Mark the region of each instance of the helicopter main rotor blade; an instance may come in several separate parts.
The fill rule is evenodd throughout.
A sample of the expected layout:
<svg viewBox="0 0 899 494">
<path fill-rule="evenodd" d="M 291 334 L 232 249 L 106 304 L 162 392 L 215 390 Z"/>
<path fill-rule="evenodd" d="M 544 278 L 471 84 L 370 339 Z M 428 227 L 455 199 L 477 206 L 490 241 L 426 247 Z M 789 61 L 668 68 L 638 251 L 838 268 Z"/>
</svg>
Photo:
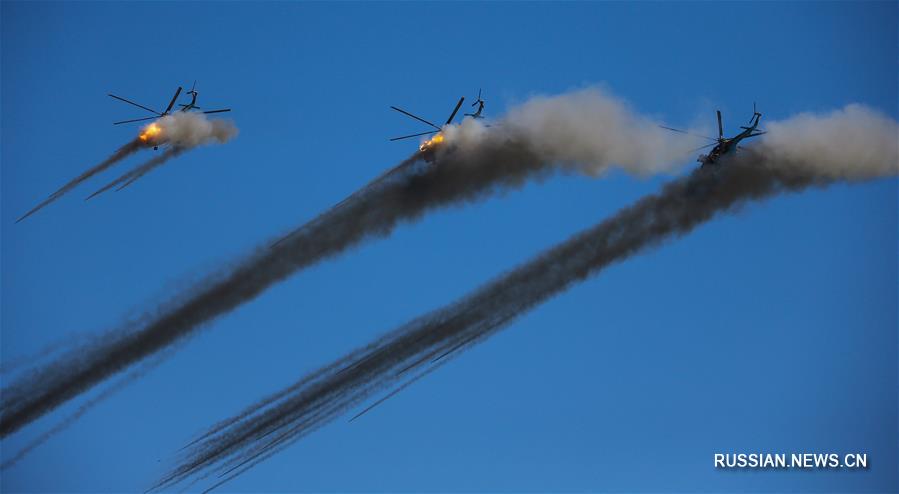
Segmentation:
<svg viewBox="0 0 899 494">
<path fill-rule="evenodd" d="M 716 144 L 717 143 L 712 143 L 687 151 L 688 152 L 693 152 L 701 150 L 705 148 L 710 147 Z"/>
<path fill-rule="evenodd" d="M 428 135 L 437 133 L 439 131 L 427 131 L 429 132 L 425 132 L 409 135 L 398 137 L 392 138 L 388 140 L 393 141 L 401 140 L 409 138 L 416 137 L 424 135 Z"/>
<path fill-rule="evenodd" d="M 668 130 L 686 134 L 717 142 L 717 140 L 713 138 L 701 135 L 686 131 L 678 129 L 665 126 L 659 125 L 659 127 Z"/>
<path fill-rule="evenodd" d="M 163 114 L 167 114 L 170 112 L 182 90 L 182 86 L 179 86 L 176 91 L 173 97 L 166 110 Z"/>
<path fill-rule="evenodd" d="M 159 118 L 158 116 L 154 116 L 152 117 L 148 117 L 136 119 L 128 120 L 124 121 L 114 122 L 113 125 L 143 121 Z"/>
<path fill-rule="evenodd" d="M 720 110 L 716 110 L 717 118 L 719 133 L 719 140 L 723 138 L 723 130 L 722 119 Z"/>
<path fill-rule="evenodd" d="M 215 110 L 205 111 L 201 112 L 204 114 L 209 114 L 226 112 L 230 112 L 232 110 L 230 109 L 218 109 L 220 110 Z"/>
<path fill-rule="evenodd" d="M 410 117 L 433 127 L 439 131 L 440 127 L 422 118 L 394 106 L 390 106 L 391 109 L 393 109 Z"/>
<path fill-rule="evenodd" d="M 447 121 L 445 125 L 449 125 L 452 121 L 462 104 L 464 100 L 464 96 L 462 97 L 461 97 L 453 111 Z"/>
<path fill-rule="evenodd" d="M 109 96 L 113 98 L 127 103 L 140 108 L 148 111 L 157 115 L 162 115 L 156 111 L 142 105 L 136 103 L 127 99 L 108 93 L 108 97 Z"/>
</svg>

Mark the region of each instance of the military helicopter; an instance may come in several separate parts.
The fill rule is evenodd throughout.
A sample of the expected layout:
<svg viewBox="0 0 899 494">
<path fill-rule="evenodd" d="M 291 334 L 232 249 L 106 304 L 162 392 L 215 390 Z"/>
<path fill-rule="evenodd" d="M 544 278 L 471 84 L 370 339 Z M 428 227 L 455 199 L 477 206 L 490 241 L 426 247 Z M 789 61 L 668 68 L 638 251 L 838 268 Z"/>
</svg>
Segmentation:
<svg viewBox="0 0 899 494">
<path fill-rule="evenodd" d="M 762 114 L 757 111 L 755 103 L 753 105 L 753 114 L 749 121 L 748 125 L 739 127 L 744 130 L 731 138 L 725 138 L 723 130 L 722 115 L 720 110 L 716 110 L 719 135 L 717 139 L 710 137 L 698 135 L 701 137 L 714 142 L 700 147 L 694 150 L 700 150 L 712 146 L 714 146 L 708 154 L 700 154 L 697 160 L 701 164 L 701 168 L 718 165 L 721 158 L 726 155 L 734 153 L 739 147 L 739 143 L 743 140 L 752 137 L 758 136 L 767 133 L 758 129 L 759 121 Z M 692 135 L 697 135 L 683 130 L 663 126 L 659 126 L 667 130 Z"/>
</svg>

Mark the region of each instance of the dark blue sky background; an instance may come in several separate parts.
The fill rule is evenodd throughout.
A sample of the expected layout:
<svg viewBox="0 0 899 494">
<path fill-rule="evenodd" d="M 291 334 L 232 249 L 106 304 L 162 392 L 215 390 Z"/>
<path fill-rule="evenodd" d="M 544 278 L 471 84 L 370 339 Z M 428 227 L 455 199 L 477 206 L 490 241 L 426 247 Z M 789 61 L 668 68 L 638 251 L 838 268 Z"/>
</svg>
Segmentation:
<svg viewBox="0 0 899 494">
<path fill-rule="evenodd" d="M 420 127 L 387 108 L 393 103 L 437 120 L 450 111 L 455 100 L 485 88 L 491 117 L 532 95 L 602 84 L 643 112 L 675 124 L 713 124 L 714 108 L 722 109 L 728 132 L 747 119 L 756 100 L 765 121 L 862 102 L 897 118 L 897 3 L 461 3 L 343 4 L 288 3 L 2 3 L 2 214 L 2 358 L 9 360 L 80 333 L 112 329 L 178 294 L 193 281 L 328 207 L 412 152 L 415 142 L 391 143 L 386 139 Z M 838 185 L 752 205 L 671 243 L 612 268 L 527 314 L 499 335 L 352 423 L 339 420 L 227 485 L 227 491 L 545 491 L 549 490 L 894 491 L 897 478 L 897 181 L 887 179 L 860 185 Z M 297 275 L 211 325 L 144 377 L 104 402 L 1 476 L 5 491 L 142 491 L 164 472 L 175 451 L 202 429 L 412 317 L 442 305 L 656 189 L 667 178 L 637 179 L 615 172 L 607 177 L 557 176 L 476 204 L 441 211 Z M 175 89 L 196 79 L 204 107 L 230 106 L 241 133 L 232 143 L 188 152 L 125 190 L 82 202 L 92 190 L 152 155 L 146 151 L 17 225 L 13 221 L 52 191 L 132 138 L 138 127 L 111 126 L 111 121 L 142 116 L 140 111 L 105 96 L 110 91 L 161 108 Z M 712 468 L 714 452 L 868 452 L 868 471 L 718 471 Z M 75 410 L 80 401 L 68 405 L 2 443 L 3 459 Z"/>
</svg>

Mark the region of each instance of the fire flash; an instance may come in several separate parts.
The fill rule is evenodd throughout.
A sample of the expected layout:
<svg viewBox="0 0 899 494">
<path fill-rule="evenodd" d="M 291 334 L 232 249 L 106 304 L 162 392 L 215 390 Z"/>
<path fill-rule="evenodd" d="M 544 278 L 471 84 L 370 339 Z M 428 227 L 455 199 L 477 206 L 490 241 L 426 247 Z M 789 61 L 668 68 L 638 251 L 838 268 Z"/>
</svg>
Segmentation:
<svg viewBox="0 0 899 494">
<path fill-rule="evenodd" d="M 161 135 L 163 129 L 160 125 L 155 122 L 144 128 L 143 132 L 139 135 L 139 139 L 143 142 L 148 144 L 152 144 L 156 143 Z"/>
<path fill-rule="evenodd" d="M 430 150 L 444 142 L 444 136 L 442 132 L 440 132 L 430 139 L 422 143 L 419 148 L 421 152 L 424 152 Z"/>
</svg>

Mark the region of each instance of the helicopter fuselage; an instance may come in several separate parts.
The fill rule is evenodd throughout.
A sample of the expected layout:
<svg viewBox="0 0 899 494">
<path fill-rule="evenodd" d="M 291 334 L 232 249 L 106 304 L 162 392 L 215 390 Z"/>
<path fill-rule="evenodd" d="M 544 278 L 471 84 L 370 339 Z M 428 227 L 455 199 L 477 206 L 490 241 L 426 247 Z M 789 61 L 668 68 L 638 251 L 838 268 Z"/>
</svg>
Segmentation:
<svg viewBox="0 0 899 494">
<path fill-rule="evenodd" d="M 703 167 L 709 165 L 715 165 L 722 156 L 735 152 L 740 142 L 744 139 L 757 135 L 756 132 L 761 114 L 756 112 L 750 126 L 746 127 L 742 127 L 743 131 L 736 135 L 730 138 L 723 138 L 719 139 L 719 143 L 713 147 L 709 154 L 701 154 L 697 160 L 701 163 Z"/>
</svg>

